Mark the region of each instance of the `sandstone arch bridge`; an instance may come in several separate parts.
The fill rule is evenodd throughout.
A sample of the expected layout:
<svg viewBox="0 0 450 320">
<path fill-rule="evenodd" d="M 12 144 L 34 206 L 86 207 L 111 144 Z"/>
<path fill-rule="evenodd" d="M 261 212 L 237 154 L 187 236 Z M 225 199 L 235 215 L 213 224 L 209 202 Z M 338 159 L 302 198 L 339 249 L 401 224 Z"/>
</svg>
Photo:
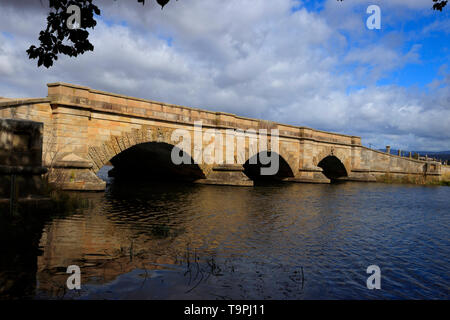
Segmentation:
<svg viewBox="0 0 450 320">
<path fill-rule="evenodd" d="M 200 183 L 249 186 L 260 177 L 257 169 L 260 164 L 250 165 L 248 142 L 244 151 L 233 156 L 245 160 L 232 164 L 187 164 L 176 166 L 171 162 L 170 153 L 176 143 L 171 138 L 173 131 L 177 129 L 187 130 L 193 135 L 195 121 L 202 121 L 202 130 L 214 128 L 221 132 L 231 129 L 278 129 L 280 165 L 279 172 L 270 178 L 286 181 L 318 183 L 329 183 L 334 180 L 373 181 L 398 180 L 405 182 L 421 183 L 440 180 L 441 174 L 441 163 L 431 161 L 423 161 L 373 150 L 362 145 L 360 137 L 321 131 L 313 129 L 242 117 L 227 113 L 209 111 L 141 99 L 95 90 L 82 86 L 63 83 L 49 83 L 47 97 L 34 99 L 0 99 L 0 117 L 5 118 L 34 120 L 43 123 L 43 164 L 50 168 L 50 178 L 69 190 L 105 190 L 105 182 L 97 177 L 96 173 L 106 164 L 114 164 L 113 173 L 120 177 L 147 174 L 187 179 Z"/>
</svg>

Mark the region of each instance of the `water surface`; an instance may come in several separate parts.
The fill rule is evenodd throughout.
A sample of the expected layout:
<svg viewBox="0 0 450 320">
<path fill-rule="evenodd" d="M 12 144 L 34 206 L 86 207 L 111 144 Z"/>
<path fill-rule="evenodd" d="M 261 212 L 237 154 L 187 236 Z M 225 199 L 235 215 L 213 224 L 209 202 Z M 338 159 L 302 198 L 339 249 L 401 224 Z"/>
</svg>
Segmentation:
<svg viewBox="0 0 450 320">
<path fill-rule="evenodd" d="M 165 183 L 112 183 L 105 193 L 83 194 L 89 201 L 89 206 L 67 215 L 49 220 L 42 229 L 39 245 L 41 252 L 37 255 L 35 285 L 30 298 L 123 299 L 406 299 L 449 299 L 450 272 L 449 206 L 450 188 L 370 183 L 345 183 L 326 185 L 304 184 L 268 184 L 252 187 L 236 187 Z M 82 273 L 82 288 L 78 291 L 68 291 L 65 287 L 67 265 L 79 265 Z M 366 267 L 374 264 L 381 268 L 381 290 L 368 290 L 366 286 Z"/>
</svg>

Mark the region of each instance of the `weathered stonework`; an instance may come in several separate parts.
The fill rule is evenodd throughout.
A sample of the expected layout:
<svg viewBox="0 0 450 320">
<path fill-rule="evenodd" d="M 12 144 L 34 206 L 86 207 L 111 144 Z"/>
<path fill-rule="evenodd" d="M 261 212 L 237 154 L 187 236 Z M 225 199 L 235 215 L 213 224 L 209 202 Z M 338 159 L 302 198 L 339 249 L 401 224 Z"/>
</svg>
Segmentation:
<svg viewBox="0 0 450 320">
<path fill-rule="evenodd" d="M 87 87 L 62 83 L 48 84 L 48 97 L 41 99 L 4 99 L 0 101 L 0 117 L 32 120 L 42 122 L 44 127 L 43 152 L 43 163 L 52 169 L 51 179 L 59 180 L 65 189 L 80 190 L 103 190 L 106 184 L 96 176 L 96 172 L 115 157 L 135 146 L 147 143 L 157 143 L 173 146 L 179 142 L 170 140 L 174 129 L 183 129 L 189 131 L 194 142 L 194 121 L 202 121 L 202 131 L 213 127 L 224 134 L 227 129 L 255 130 L 264 129 L 279 129 L 279 153 L 284 167 L 279 178 L 288 181 L 319 183 L 329 183 L 331 179 L 362 181 L 384 181 L 392 179 L 408 182 L 425 182 L 439 180 L 441 176 L 441 165 L 436 162 L 415 160 L 370 149 L 362 146 L 360 137 L 321 131 L 309 128 L 281 124 L 269 121 L 246 118 L 226 113 L 208 111 L 130 97 L 91 89 Z M 244 174 L 245 164 L 249 159 L 249 146 L 247 140 L 244 154 L 235 152 L 236 165 L 223 166 L 219 164 L 198 164 L 202 177 L 196 181 L 202 183 L 234 185 L 252 185 L 253 181 Z M 191 156 L 196 153 L 192 147 Z M 210 143 L 203 141 L 204 147 Z"/>
<path fill-rule="evenodd" d="M 0 198 L 9 199 L 11 195 L 11 192 L 15 192 L 15 196 L 19 199 L 29 198 L 43 193 L 43 187 L 42 174 L 48 171 L 42 165 L 42 144 L 43 124 L 36 122 L 24 120 L 0 119 Z M 15 179 L 15 190 L 11 191 L 11 179 Z"/>
</svg>

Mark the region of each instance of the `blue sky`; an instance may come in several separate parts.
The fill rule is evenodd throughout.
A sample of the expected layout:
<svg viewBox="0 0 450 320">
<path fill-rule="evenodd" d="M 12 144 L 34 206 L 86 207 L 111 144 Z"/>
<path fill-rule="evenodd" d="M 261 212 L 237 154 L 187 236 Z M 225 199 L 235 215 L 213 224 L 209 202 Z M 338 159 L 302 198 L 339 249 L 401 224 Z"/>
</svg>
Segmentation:
<svg viewBox="0 0 450 320">
<path fill-rule="evenodd" d="M 410 86 L 414 85 L 426 90 L 429 83 L 441 76 L 439 73 L 441 66 L 449 63 L 450 53 L 449 30 L 435 30 L 423 34 L 423 30 L 434 23 L 439 23 L 444 24 L 449 19 L 448 10 L 442 13 L 434 12 L 434 14 L 428 16 L 416 14 L 414 19 L 407 21 L 397 21 L 392 25 L 388 25 L 384 27 L 385 33 L 394 32 L 402 33 L 407 38 L 402 49 L 405 54 L 409 48 L 415 45 L 421 45 L 418 52 L 420 55 L 420 62 L 407 64 L 403 67 L 393 71 L 378 83 L 381 84 L 387 84 L 394 83 L 403 86 Z M 379 38 L 383 37 L 380 34 Z"/>
<path fill-rule="evenodd" d="M 382 21 L 382 26 L 381 30 L 365 30 L 365 37 L 374 43 L 381 42 L 384 38 L 394 34 L 401 34 L 405 39 L 400 49 L 404 55 L 415 45 L 419 45 L 420 62 L 413 63 L 409 63 L 402 67 L 387 73 L 382 78 L 378 80 L 377 84 L 381 86 L 391 84 L 395 84 L 406 87 L 415 86 L 423 90 L 428 90 L 427 85 L 437 78 L 441 77 L 440 70 L 442 66 L 450 63 L 450 40 L 449 35 L 450 31 L 449 14 L 448 9 L 441 12 L 431 10 L 432 5 L 432 1 L 423 2 L 429 5 L 425 10 L 415 11 L 411 11 L 405 10 L 400 7 L 396 10 L 404 10 L 405 14 L 401 19 L 389 10 L 384 11 L 381 3 Z M 298 1 L 292 8 L 293 12 L 305 7 L 309 12 L 315 12 L 319 14 L 324 11 L 324 6 L 327 1 L 308 1 Z M 366 9 L 369 4 L 376 4 L 381 1 L 368 1 L 353 5 L 352 11 L 354 15 L 359 15 L 363 24 L 370 15 L 366 13 Z M 342 31 L 342 34 L 346 35 L 350 43 L 349 47 L 354 48 L 359 47 L 361 39 L 353 37 L 351 32 Z M 432 24 L 439 25 L 445 25 L 447 29 L 435 29 L 425 33 L 423 32 Z"/>
<path fill-rule="evenodd" d="M 51 69 L 37 68 L 36 61 L 27 60 L 25 49 L 37 42 L 38 32 L 45 27 L 46 10 L 36 2 L 26 0 L 2 1 L 0 15 L 0 96 L 22 97 L 45 96 L 47 82 L 61 81 L 79 84 L 98 89 L 165 102 L 233 113 L 243 116 L 273 120 L 278 122 L 361 136 L 364 144 L 382 148 L 386 145 L 405 150 L 450 150 L 450 30 L 449 7 L 442 12 L 431 11 L 432 0 L 334 0 L 312 1 L 288 0 L 194 0 L 172 1 L 162 10 L 152 1 L 146 1 L 145 7 L 135 1 L 97 1 L 102 12 L 95 29 L 90 31 L 90 38 L 95 47 L 94 51 L 75 58 L 61 57 Z M 381 10 L 381 30 L 370 30 L 366 28 L 367 6 L 377 4 Z"/>
<path fill-rule="evenodd" d="M 385 74 L 376 83 L 381 86 L 384 85 L 394 84 L 406 87 L 415 86 L 423 90 L 427 90 L 427 85 L 437 78 L 442 76 L 439 72 L 442 66 L 450 63 L 450 40 L 449 35 L 450 31 L 449 16 L 448 9 L 441 12 L 431 10 L 431 1 L 425 2 L 430 6 L 424 10 L 418 11 L 411 11 L 405 10 L 404 16 L 401 18 L 396 17 L 396 12 L 392 13 L 389 9 L 385 11 L 381 4 L 382 30 L 365 30 L 364 43 L 368 40 L 374 43 L 381 42 L 386 38 L 394 34 L 399 34 L 404 37 L 404 41 L 399 49 L 405 55 L 414 45 L 419 46 L 418 51 L 421 60 L 414 63 L 408 63 L 403 66 Z M 303 7 L 313 12 L 319 13 L 323 10 L 323 6 L 326 1 L 299 1 L 299 5 L 294 7 L 293 12 Z M 368 4 L 377 3 L 377 1 L 367 1 L 367 3 L 363 2 L 353 6 L 353 10 L 354 15 L 359 15 L 363 24 L 370 15 L 365 12 Z M 360 46 L 360 39 L 352 37 L 352 33 L 343 31 L 342 33 L 346 35 L 350 42 L 349 47 L 356 48 Z M 430 25 L 446 25 L 446 29 L 436 29 L 423 33 Z M 398 8 L 399 11 L 403 9 Z"/>
</svg>

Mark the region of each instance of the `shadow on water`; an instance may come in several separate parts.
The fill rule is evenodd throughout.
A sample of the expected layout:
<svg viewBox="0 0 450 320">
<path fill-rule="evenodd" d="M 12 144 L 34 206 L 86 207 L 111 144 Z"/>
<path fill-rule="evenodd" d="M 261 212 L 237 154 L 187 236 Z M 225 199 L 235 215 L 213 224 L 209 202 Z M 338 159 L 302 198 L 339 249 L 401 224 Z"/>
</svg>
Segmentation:
<svg viewBox="0 0 450 320">
<path fill-rule="evenodd" d="M 37 264 L 37 257 L 40 253 L 39 248 L 39 243 L 45 221 L 33 219 L 17 219 L 12 220 L 4 215 L 0 215 L 0 248 L 1 252 L 0 267 L 0 298 L 9 298 L 32 297 L 34 294 L 36 280 Z"/>
<path fill-rule="evenodd" d="M 7 212 L 0 212 L 0 252 L 1 256 L 0 263 L 0 299 L 33 298 L 35 295 L 37 267 L 37 259 L 43 252 L 40 246 L 40 242 L 43 232 L 44 226 L 49 223 L 58 218 L 65 218 L 70 215 L 74 207 L 82 207 L 82 203 L 74 197 L 67 195 L 60 195 L 61 198 L 68 199 L 72 199 L 69 201 L 65 200 L 64 204 L 61 202 L 46 205 L 41 208 L 37 207 L 30 211 L 24 208 L 19 209 L 17 213 L 12 216 Z M 76 206 L 73 202 L 77 202 Z"/>
</svg>

